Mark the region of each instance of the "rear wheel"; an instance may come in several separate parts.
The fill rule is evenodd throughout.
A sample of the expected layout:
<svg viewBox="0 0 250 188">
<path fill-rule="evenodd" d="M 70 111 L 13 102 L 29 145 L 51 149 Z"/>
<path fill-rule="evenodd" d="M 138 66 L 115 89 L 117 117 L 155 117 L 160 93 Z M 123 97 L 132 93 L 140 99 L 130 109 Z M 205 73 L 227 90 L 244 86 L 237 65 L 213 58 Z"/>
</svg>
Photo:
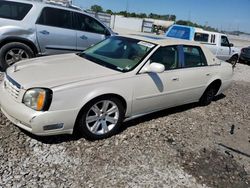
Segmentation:
<svg viewBox="0 0 250 188">
<path fill-rule="evenodd" d="M 81 115 L 80 113 L 79 121 L 76 126 L 75 129 L 75 133 L 82 135 L 86 138 L 90 140 L 94 140 L 103 139 L 111 136 L 115 134 L 116 134 L 120 127 L 124 117 L 124 108 L 122 104 L 118 99 L 114 98 L 113 98 L 103 97 L 105 98 L 100 98 L 95 100 L 91 102 L 83 109 Z"/>
<path fill-rule="evenodd" d="M 200 100 L 200 105 L 202 106 L 206 106 L 208 105 L 213 101 L 216 94 L 217 90 L 215 87 L 211 86 L 209 87 L 208 87 L 202 96 Z"/>
<path fill-rule="evenodd" d="M 0 65 L 3 71 L 4 71 L 10 66 L 21 60 L 29 59 L 30 58 L 34 57 L 34 53 L 29 46 L 26 45 L 22 43 L 16 42 L 10 42 L 12 43 L 5 44 L 0 50 Z"/>
</svg>

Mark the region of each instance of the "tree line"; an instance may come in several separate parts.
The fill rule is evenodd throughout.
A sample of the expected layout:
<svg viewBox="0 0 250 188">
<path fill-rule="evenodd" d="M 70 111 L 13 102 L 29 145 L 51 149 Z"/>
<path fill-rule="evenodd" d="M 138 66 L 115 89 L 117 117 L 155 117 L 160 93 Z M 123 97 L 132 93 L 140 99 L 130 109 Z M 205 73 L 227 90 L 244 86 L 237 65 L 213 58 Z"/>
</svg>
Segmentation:
<svg viewBox="0 0 250 188">
<path fill-rule="evenodd" d="M 91 11 L 96 12 L 101 12 L 111 14 L 121 15 L 125 17 L 143 18 L 148 18 L 164 20 L 172 21 L 176 21 L 176 15 L 162 15 L 151 13 L 147 15 L 148 14 L 143 13 L 127 12 L 128 11 L 113 12 L 112 10 L 108 9 L 109 10 L 104 10 L 101 6 L 97 5 L 92 5 L 90 9 Z"/>
<path fill-rule="evenodd" d="M 101 12 L 111 14 L 121 15 L 125 17 L 143 18 L 149 18 L 162 20 L 173 21 L 177 24 L 182 25 L 190 26 L 195 27 L 202 28 L 206 30 L 211 31 L 217 32 L 218 30 L 218 29 L 208 26 L 201 25 L 190 21 L 182 20 L 176 20 L 176 15 L 172 15 L 166 14 L 168 15 L 162 15 L 151 13 L 147 15 L 148 14 L 143 13 L 127 12 L 128 11 L 113 12 L 112 10 L 108 9 L 109 10 L 104 10 L 101 6 L 97 5 L 92 5 L 90 9 L 91 11 L 96 12 Z"/>
</svg>

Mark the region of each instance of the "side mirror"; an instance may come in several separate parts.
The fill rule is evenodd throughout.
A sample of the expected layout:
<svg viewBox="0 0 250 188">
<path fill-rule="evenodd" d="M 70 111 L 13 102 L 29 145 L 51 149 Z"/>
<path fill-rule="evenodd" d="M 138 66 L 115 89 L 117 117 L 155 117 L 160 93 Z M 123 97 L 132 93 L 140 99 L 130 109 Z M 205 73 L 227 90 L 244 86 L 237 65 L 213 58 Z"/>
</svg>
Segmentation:
<svg viewBox="0 0 250 188">
<path fill-rule="evenodd" d="M 105 36 L 107 37 L 111 36 L 111 35 L 110 31 L 106 28 L 105 29 Z"/>
<path fill-rule="evenodd" d="M 159 63 L 152 62 L 154 63 L 147 63 L 144 67 L 140 72 L 141 73 L 151 73 L 149 72 L 157 73 L 161 73 L 165 71 L 165 66 Z"/>
<path fill-rule="evenodd" d="M 231 43 L 230 42 L 229 47 L 233 47 L 234 45 L 235 44 Z"/>
</svg>

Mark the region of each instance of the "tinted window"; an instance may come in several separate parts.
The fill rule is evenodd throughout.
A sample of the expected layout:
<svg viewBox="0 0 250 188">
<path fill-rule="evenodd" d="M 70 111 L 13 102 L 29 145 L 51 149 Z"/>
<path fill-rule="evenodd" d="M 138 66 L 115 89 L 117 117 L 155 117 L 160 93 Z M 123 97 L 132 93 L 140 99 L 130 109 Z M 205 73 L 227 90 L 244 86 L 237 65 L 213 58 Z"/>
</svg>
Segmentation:
<svg viewBox="0 0 250 188">
<path fill-rule="evenodd" d="M 200 33 L 195 33 L 194 39 L 195 41 L 204 42 L 208 42 L 209 36 L 208 34 Z"/>
<path fill-rule="evenodd" d="M 45 8 L 44 8 L 37 22 L 37 24 L 45 25 L 50 26 L 58 27 L 62 28 L 66 28 L 71 29 L 72 27 L 72 14 L 70 11 L 59 9 L 47 7 Z"/>
<path fill-rule="evenodd" d="M 86 15 L 77 13 L 77 29 L 82 31 L 93 32 L 91 33 L 105 34 L 106 30 L 104 26 L 103 26 L 97 21 L 93 18 Z"/>
<path fill-rule="evenodd" d="M 183 47 L 184 55 L 184 59 L 185 67 L 198 67 L 207 65 L 207 62 L 205 56 L 200 47 L 189 46 L 185 46 Z"/>
<path fill-rule="evenodd" d="M 228 47 L 229 46 L 229 42 L 226 36 L 221 36 L 221 46 L 225 46 Z"/>
<path fill-rule="evenodd" d="M 173 26 L 169 32 L 168 31 L 167 37 L 170 37 L 184 39 L 189 40 L 190 38 L 190 28 L 178 26 Z"/>
<path fill-rule="evenodd" d="M 32 7 L 32 5 L 30 4 L 20 3 L 14 2 L 0 1 L 0 18 L 3 18 L 17 20 L 22 20 L 28 13 Z"/>
<path fill-rule="evenodd" d="M 162 47 L 157 50 L 152 56 L 150 59 L 153 62 L 160 63 L 164 65 L 165 66 L 165 70 L 169 70 L 178 68 L 178 50 L 176 46 L 171 46 L 167 47 Z"/>
</svg>

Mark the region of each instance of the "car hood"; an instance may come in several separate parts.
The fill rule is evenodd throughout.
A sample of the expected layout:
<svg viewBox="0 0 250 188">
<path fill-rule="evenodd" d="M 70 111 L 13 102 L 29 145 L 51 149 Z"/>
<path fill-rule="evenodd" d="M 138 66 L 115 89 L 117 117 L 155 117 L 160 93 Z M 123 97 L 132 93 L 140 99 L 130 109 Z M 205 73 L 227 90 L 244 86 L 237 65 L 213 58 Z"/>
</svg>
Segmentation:
<svg viewBox="0 0 250 188">
<path fill-rule="evenodd" d="M 102 77 L 109 76 L 117 74 L 121 74 L 120 72 L 107 68 L 85 59 L 75 54 L 68 54 L 66 55 L 58 55 L 33 59 L 28 60 L 20 62 L 11 67 L 7 69 L 7 75 L 18 83 L 25 89 L 36 87 L 42 87 L 51 88 L 81 81 L 96 79 Z"/>
</svg>

